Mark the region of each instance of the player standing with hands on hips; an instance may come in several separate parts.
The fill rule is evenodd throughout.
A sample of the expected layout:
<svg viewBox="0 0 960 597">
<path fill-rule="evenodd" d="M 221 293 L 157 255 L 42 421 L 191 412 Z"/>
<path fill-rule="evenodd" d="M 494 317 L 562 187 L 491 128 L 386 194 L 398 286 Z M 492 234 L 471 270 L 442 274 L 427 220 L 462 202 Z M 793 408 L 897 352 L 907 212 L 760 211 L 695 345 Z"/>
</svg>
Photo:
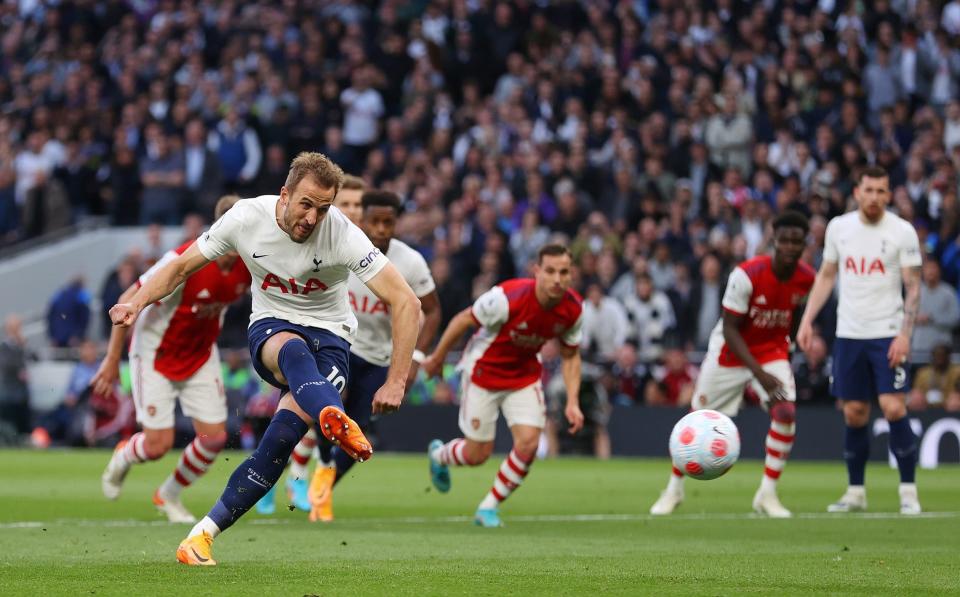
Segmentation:
<svg viewBox="0 0 960 597">
<path fill-rule="evenodd" d="M 423 361 L 421 368 L 429 377 L 439 374 L 449 350 L 470 328 L 479 327 L 464 351 L 459 367 L 462 373 L 462 381 L 459 426 L 464 435 L 445 444 L 439 438 L 432 441 L 428 451 L 432 481 L 438 492 L 448 492 L 451 484 L 448 466 L 476 466 L 486 462 L 493 450 L 498 411 L 502 411 L 513 436 L 513 448 L 501 465 L 492 487 L 475 512 L 475 523 L 484 527 L 502 527 L 498 507 L 523 481 L 535 457 L 540 437 L 546 421 L 546 407 L 541 380 L 542 367 L 538 355 L 545 342 L 557 337 L 561 343 L 562 373 L 567 393 L 565 415 L 571 425 L 569 431 L 574 434 L 582 428 L 584 418 L 579 406 L 581 367 L 579 348 L 582 320 L 582 298 L 571 289 L 572 261 L 569 250 L 562 245 L 548 244 L 540 249 L 533 279 L 513 279 L 494 286 L 451 320 L 432 354 Z"/>
<path fill-rule="evenodd" d="M 386 257 L 333 204 L 343 178 L 342 169 L 320 153 L 302 153 L 295 158 L 280 194 L 241 200 L 181 255 L 151 276 L 129 302 L 113 306 L 109 313 L 115 325 L 130 326 L 146 306 L 162 298 L 208 262 L 230 251 L 237 251 L 252 275 L 253 306 L 248 334 L 253 365 L 261 377 L 284 392 L 279 407 L 255 452 L 232 474 L 222 495 L 207 515 L 194 526 L 177 550 L 177 560 L 188 565 L 215 565 L 211 552 L 213 539 L 247 512 L 279 479 L 293 449 L 310 424 L 318 423 L 321 433 L 358 461 L 372 457 L 372 448 L 360 429 L 344 412 L 341 396 L 349 370 L 349 347 L 358 323 L 347 303 L 347 279 L 351 271 L 388 305 L 391 313 L 393 353 L 386 380 L 373 398 L 373 412 L 391 412 L 401 405 L 419 324 L 420 301 Z"/>
<path fill-rule="evenodd" d="M 842 400 L 846 426 L 844 455 L 848 469 L 849 485 L 843 496 L 828 508 L 829 512 L 863 511 L 867 506 L 864 480 L 870 445 L 869 417 L 872 399 L 876 396 L 884 416 L 889 423 L 889 443 L 897 461 L 900 475 L 900 514 L 913 515 L 921 512 L 915 481 L 918 442 L 906 415 L 906 395 L 909 390 L 908 355 L 919 303 L 921 258 L 918 236 L 911 223 L 885 210 L 891 198 L 888 173 L 880 167 L 869 167 L 862 171 L 853 193 L 859 209 L 835 218 L 827 226 L 822 265 L 817 275 L 798 332 L 798 345 L 806 351 L 813 341 L 812 323 L 829 296 L 839 275 L 838 323 L 833 351 L 832 394 Z"/>
</svg>

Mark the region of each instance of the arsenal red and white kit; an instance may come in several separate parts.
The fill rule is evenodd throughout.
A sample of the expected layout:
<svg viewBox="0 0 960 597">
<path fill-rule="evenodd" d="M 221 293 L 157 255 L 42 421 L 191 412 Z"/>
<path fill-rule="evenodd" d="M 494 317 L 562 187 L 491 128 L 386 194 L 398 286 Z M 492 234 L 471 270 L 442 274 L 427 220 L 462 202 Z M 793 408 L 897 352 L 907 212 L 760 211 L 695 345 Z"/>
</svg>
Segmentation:
<svg viewBox="0 0 960 597">
<path fill-rule="evenodd" d="M 141 424 L 149 428 L 167 428 L 173 425 L 174 400 L 179 396 L 184 414 L 208 423 L 222 422 L 226 417 L 226 406 L 220 374 L 220 362 L 216 346 L 226 308 L 249 289 L 252 278 L 241 260 L 237 259 L 230 271 L 222 271 L 216 263 L 209 263 L 191 276 L 166 298 L 146 307 L 134 325 L 130 351 L 134 399 Z M 138 280 L 141 285 L 161 268 L 189 248 L 191 241 L 169 252 Z"/>
<path fill-rule="evenodd" d="M 493 440 L 498 410 L 502 410 L 509 426 L 523 424 L 542 428 L 545 422 L 545 405 L 541 383 L 541 367 L 539 352 L 545 342 L 556 337 L 567 346 L 578 347 L 581 337 L 582 299 L 574 290 L 568 290 L 558 304 L 549 309 L 544 308 L 536 298 L 534 279 L 514 279 L 495 286 L 477 299 L 471 312 L 479 328 L 470 341 L 458 367 L 465 377 L 461 398 L 460 426 L 466 437 L 479 441 Z"/>
<path fill-rule="evenodd" d="M 751 354 L 764 369 L 782 381 L 787 400 L 795 400 L 795 383 L 789 361 L 789 339 L 794 313 L 805 301 L 817 273 L 806 263 L 799 263 L 790 279 L 785 281 L 778 280 L 772 269 L 772 257 L 767 255 L 753 258 L 738 265 L 730 274 L 722 302 L 723 309 L 743 316 L 740 331 Z M 727 346 L 723 337 L 721 319 L 713 330 L 694 395 L 693 409 L 710 408 L 732 416 L 739 410 L 745 387 L 749 382 L 763 401 L 769 398 L 752 374 Z"/>
</svg>

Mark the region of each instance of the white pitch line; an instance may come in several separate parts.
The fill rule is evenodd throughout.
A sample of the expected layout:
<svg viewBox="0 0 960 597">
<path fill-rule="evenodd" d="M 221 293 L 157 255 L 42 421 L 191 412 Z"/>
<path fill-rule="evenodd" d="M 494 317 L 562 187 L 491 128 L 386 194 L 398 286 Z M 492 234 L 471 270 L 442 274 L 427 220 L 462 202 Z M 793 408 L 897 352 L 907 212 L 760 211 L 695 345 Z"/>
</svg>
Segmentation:
<svg viewBox="0 0 960 597">
<path fill-rule="evenodd" d="M 510 522 L 607 522 L 669 520 L 689 521 L 730 520 L 768 520 L 767 517 L 752 513 L 710 513 L 703 512 L 668 516 L 654 516 L 647 514 L 591 514 L 569 515 L 519 515 L 505 517 Z M 162 527 L 172 526 L 167 521 L 159 520 L 150 521 L 130 519 L 89 519 L 61 518 L 48 521 L 19 521 L 0 523 L 0 529 L 33 529 L 51 526 L 69 526 L 113 528 Z M 908 517 L 894 512 L 870 512 L 843 514 L 817 513 L 798 513 L 795 518 L 803 520 L 839 520 L 856 519 L 879 520 L 950 519 L 960 517 L 960 512 L 926 512 Z M 470 516 L 451 516 L 447 517 L 396 517 L 340 519 L 340 522 L 367 524 L 424 524 L 453 523 L 460 524 L 472 521 Z M 254 518 L 249 520 L 249 524 L 266 526 L 300 524 L 304 520 L 285 518 Z"/>
</svg>

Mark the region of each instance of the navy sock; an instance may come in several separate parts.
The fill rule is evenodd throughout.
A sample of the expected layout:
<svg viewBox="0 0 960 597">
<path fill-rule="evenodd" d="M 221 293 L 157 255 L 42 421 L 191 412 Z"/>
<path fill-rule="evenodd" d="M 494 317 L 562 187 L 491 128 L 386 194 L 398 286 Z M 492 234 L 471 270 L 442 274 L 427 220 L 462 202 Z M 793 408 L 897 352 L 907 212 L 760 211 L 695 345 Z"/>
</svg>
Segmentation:
<svg viewBox="0 0 960 597">
<path fill-rule="evenodd" d="M 342 410 L 343 406 L 339 391 L 326 379 L 320 374 L 315 359 L 306 343 L 299 339 L 287 341 L 278 353 L 278 364 L 286 380 L 295 401 L 312 419 L 316 420 L 324 407 L 333 405 Z"/>
<path fill-rule="evenodd" d="M 896 458 L 900 475 L 900 483 L 915 483 L 915 471 L 917 460 L 917 439 L 910 426 L 908 418 L 906 416 L 896 421 L 889 421 L 889 441 L 891 450 Z"/>
<path fill-rule="evenodd" d="M 855 485 L 860 486 L 864 485 L 865 470 L 870 450 L 870 439 L 868 426 L 858 427 L 851 427 L 847 425 L 845 433 L 845 443 L 844 456 L 848 470 L 849 485 Z"/>
<path fill-rule="evenodd" d="M 280 478 L 294 448 L 306 432 L 308 428 L 307 424 L 296 414 L 288 410 L 280 410 L 274 416 L 257 448 L 232 474 L 220 498 L 208 514 L 222 531 L 230 526 L 258 502 L 276 482 Z"/>
</svg>

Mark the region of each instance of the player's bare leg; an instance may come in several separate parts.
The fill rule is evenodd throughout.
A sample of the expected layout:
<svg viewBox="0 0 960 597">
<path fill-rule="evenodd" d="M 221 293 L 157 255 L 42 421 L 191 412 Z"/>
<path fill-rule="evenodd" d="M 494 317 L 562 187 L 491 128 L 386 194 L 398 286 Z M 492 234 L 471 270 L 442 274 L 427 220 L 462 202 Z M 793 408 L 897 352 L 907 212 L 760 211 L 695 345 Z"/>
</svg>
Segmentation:
<svg viewBox="0 0 960 597">
<path fill-rule="evenodd" d="M 197 520 L 182 503 L 180 496 L 182 490 L 189 486 L 207 471 L 219 453 L 225 447 L 227 436 L 225 423 L 207 423 L 194 419 L 195 438 L 184 450 L 174 471 L 156 491 L 153 497 L 153 502 L 167 517 L 170 522 L 181 523 L 193 523 Z"/>
<path fill-rule="evenodd" d="M 870 402 L 858 400 L 848 400 L 843 402 L 843 411 L 846 427 L 844 456 L 848 471 L 848 488 L 838 501 L 828 506 L 828 512 L 841 513 L 867 510 L 867 503 L 864 482 L 866 463 L 869 457 L 869 444 L 870 438 L 868 426 L 870 411 Z"/>
<path fill-rule="evenodd" d="M 774 403 L 770 408 L 771 421 L 765 444 L 766 453 L 764 474 L 760 486 L 753 500 L 753 509 L 757 512 L 775 518 L 788 518 L 792 516 L 791 512 L 781 504 L 776 489 L 779 478 L 793 445 L 795 436 L 795 417 L 796 407 L 793 402 L 781 401 Z"/>
<path fill-rule="evenodd" d="M 103 495 L 109 499 L 114 500 L 119 497 L 124 479 L 133 465 L 159 459 L 170 450 L 173 444 L 174 432 L 172 428 L 162 429 L 144 429 L 126 440 L 118 443 L 101 477 Z"/>
<path fill-rule="evenodd" d="M 533 426 L 517 424 L 511 427 L 514 443 L 513 448 L 501 465 L 490 490 L 479 505 L 475 515 L 475 523 L 484 527 L 498 527 L 504 525 L 499 517 L 499 505 L 511 495 L 523 482 L 536 455 L 542 429 Z"/>
<path fill-rule="evenodd" d="M 905 394 L 880 394 L 879 403 L 885 417 L 889 424 L 889 440 L 890 448 L 896 458 L 900 475 L 899 495 L 900 499 L 900 513 L 906 515 L 914 515 L 922 513 L 915 482 L 915 472 L 917 461 L 917 438 L 910 426 L 905 404 Z"/>
</svg>

